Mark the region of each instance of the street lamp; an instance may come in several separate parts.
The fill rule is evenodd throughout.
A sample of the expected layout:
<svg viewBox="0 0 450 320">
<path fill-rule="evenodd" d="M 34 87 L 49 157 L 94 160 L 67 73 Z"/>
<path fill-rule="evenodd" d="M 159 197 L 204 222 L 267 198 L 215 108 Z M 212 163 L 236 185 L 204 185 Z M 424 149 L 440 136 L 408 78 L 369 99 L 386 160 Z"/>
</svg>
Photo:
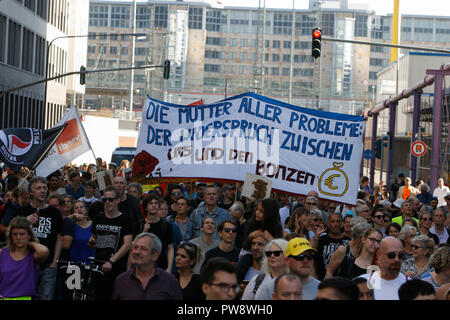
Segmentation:
<svg viewBox="0 0 450 320">
<path fill-rule="evenodd" d="M 45 71 L 45 78 L 48 78 L 49 53 L 50 48 L 53 42 L 56 40 L 64 38 L 78 38 L 95 37 L 100 36 L 96 34 L 94 35 L 73 35 L 63 36 L 57 37 L 50 41 L 48 45 L 47 46 L 46 56 Z M 136 37 L 139 39 L 144 38 L 148 35 L 144 33 L 110 33 L 108 34 L 102 34 L 102 37 L 105 36 L 124 35 Z M 44 101 L 44 108 L 46 107 L 47 103 L 47 95 L 48 81 L 45 82 Z"/>
</svg>

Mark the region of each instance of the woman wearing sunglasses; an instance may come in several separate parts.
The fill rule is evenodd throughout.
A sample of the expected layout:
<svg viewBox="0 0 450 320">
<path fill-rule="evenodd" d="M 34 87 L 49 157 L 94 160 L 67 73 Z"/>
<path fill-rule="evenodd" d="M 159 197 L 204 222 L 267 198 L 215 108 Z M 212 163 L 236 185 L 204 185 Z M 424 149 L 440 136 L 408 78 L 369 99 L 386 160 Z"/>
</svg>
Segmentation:
<svg viewBox="0 0 450 320">
<path fill-rule="evenodd" d="M 256 292 L 260 288 L 262 284 L 287 272 L 288 268 L 285 261 L 285 257 L 284 253 L 289 242 L 283 239 L 277 238 L 269 241 L 265 247 L 261 269 L 264 272 L 255 276 L 251 279 L 246 287 L 242 296 L 241 300 L 254 300 Z"/>
<path fill-rule="evenodd" d="M 400 271 L 409 277 L 419 279 L 421 278 L 421 276 L 428 272 L 434 271 L 434 269 L 429 263 L 430 258 L 434 251 L 434 241 L 430 238 L 425 235 L 417 235 L 412 240 L 413 256 L 403 261 Z"/>
<path fill-rule="evenodd" d="M 385 224 L 384 220 L 386 217 L 386 212 L 384 206 L 380 205 L 375 205 L 372 211 L 372 217 L 373 227 L 378 230 L 382 233 L 383 237 L 385 237 Z"/>
<path fill-rule="evenodd" d="M 183 296 L 183 300 L 204 300 L 204 295 L 201 289 L 200 280 L 199 274 L 195 274 L 193 270 L 199 256 L 199 249 L 194 243 L 190 242 L 183 242 L 176 248 L 175 263 L 178 271 L 173 273 L 179 282 L 181 287 Z"/>
<path fill-rule="evenodd" d="M 439 244 L 439 237 L 435 234 L 430 232 L 430 228 L 432 227 L 434 215 L 431 206 L 423 206 L 420 211 L 419 214 L 419 234 L 425 235 L 431 238 L 435 242 L 435 246 Z"/>
</svg>

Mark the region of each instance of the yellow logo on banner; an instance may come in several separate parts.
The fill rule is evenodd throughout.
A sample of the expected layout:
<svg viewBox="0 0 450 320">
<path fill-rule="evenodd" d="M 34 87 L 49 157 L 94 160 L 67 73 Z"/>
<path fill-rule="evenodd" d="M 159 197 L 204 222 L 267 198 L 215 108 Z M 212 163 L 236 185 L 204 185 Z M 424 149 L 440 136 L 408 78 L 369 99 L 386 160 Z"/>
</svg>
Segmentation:
<svg viewBox="0 0 450 320">
<path fill-rule="evenodd" d="M 341 169 L 344 165 L 342 162 L 333 162 L 333 167 L 326 170 L 322 173 L 319 179 L 319 191 L 323 194 L 331 196 L 339 197 L 343 197 L 346 193 L 348 189 L 349 185 L 347 174 Z"/>
</svg>

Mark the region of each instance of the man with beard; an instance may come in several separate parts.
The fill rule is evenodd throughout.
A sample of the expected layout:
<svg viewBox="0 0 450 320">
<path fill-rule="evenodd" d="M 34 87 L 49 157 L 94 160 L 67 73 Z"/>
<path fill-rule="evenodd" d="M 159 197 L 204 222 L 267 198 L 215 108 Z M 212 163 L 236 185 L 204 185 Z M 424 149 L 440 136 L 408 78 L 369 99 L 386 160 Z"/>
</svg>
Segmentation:
<svg viewBox="0 0 450 320">
<path fill-rule="evenodd" d="M 262 232 L 255 234 L 251 240 L 251 254 L 246 254 L 241 256 L 236 267 L 238 279 L 238 282 L 247 281 L 251 280 L 255 275 L 262 273 L 261 269 L 261 265 L 264 252 L 264 248 L 268 241 L 264 237 L 264 233 Z"/>
<path fill-rule="evenodd" d="M 398 291 L 401 285 L 408 280 L 407 276 L 400 273 L 401 265 L 404 259 L 403 246 L 402 242 L 398 239 L 394 237 L 386 237 L 381 241 L 379 249 L 377 252 L 377 258 L 379 270 L 375 271 L 375 269 L 370 273 L 360 276 L 368 280 L 368 286 L 374 289 L 374 296 L 375 300 L 399 300 Z"/>
</svg>

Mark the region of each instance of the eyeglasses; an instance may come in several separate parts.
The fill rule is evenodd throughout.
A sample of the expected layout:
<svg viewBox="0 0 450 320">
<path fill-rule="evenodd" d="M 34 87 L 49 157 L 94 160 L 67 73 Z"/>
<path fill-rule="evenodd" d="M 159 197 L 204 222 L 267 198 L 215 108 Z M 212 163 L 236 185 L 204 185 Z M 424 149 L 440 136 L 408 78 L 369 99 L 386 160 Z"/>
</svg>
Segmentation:
<svg viewBox="0 0 450 320">
<path fill-rule="evenodd" d="M 320 222 L 318 221 L 322 222 L 322 219 L 317 218 L 313 218 L 315 219 L 311 219 L 315 222 Z"/>
<path fill-rule="evenodd" d="M 172 192 L 171 195 L 180 195 L 183 193 L 179 192 Z"/>
<path fill-rule="evenodd" d="M 282 251 L 280 250 L 276 250 L 274 251 L 266 251 L 265 254 L 267 258 L 268 256 L 268 258 L 272 256 L 273 254 L 275 257 L 279 257 L 282 253 Z"/>
<path fill-rule="evenodd" d="M 415 249 L 425 249 L 423 247 L 415 245 L 412 245 L 412 248 Z"/>
<path fill-rule="evenodd" d="M 237 232 L 237 229 L 235 228 L 224 228 L 223 230 L 228 233 L 232 232 L 233 233 Z"/>
<path fill-rule="evenodd" d="M 383 219 L 384 215 L 375 215 L 374 218 L 379 219 Z"/>
<path fill-rule="evenodd" d="M 385 253 L 386 256 L 390 259 L 395 259 L 393 258 L 397 257 L 401 260 L 404 260 L 405 258 L 405 254 L 402 252 L 397 253 L 393 252 L 388 252 L 390 253 Z"/>
<path fill-rule="evenodd" d="M 367 238 L 372 242 L 376 242 L 376 243 L 380 244 L 381 240 L 374 238 L 369 238 L 371 237 Z"/>
<path fill-rule="evenodd" d="M 433 221 L 433 219 L 431 218 L 422 218 L 422 221 Z"/>
<path fill-rule="evenodd" d="M 239 285 L 240 284 L 235 284 L 231 285 L 227 283 L 220 283 L 214 284 L 216 283 L 210 283 L 210 285 L 219 287 L 219 289 L 225 292 L 227 292 L 231 289 L 236 294 L 238 293 L 240 288 Z"/>
<path fill-rule="evenodd" d="M 291 257 L 298 261 L 304 261 L 306 258 L 308 261 L 312 261 L 314 258 L 314 254 L 299 254 L 301 255 L 293 256 L 289 256 Z"/>
<path fill-rule="evenodd" d="M 118 198 L 105 198 L 104 196 L 103 200 L 107 202 L 112 202 L 116 199 Z"/>
</svg>

